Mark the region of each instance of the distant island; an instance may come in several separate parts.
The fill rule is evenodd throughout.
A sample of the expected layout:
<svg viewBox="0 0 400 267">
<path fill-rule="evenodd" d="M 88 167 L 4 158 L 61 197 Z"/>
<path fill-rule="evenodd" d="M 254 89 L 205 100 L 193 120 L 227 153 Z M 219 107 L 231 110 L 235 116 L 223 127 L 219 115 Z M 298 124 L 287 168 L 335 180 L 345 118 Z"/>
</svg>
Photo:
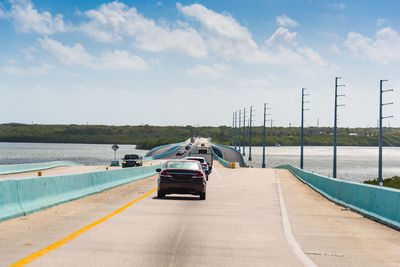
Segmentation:
<svg viewBox="0 0 400 267">
<path fill-rule="evenodd" d="M 232 142 L 232 128 L 227 126 L 212 127 L 208 126 L 199 127 L 187 126 L 152 126 L 148 125 L 134 126 L 77 125 L 50 125 L 28 124 L 8 123 L 6 124 L 0 124 L 0 142 L 27 142 L 50 143 L 85 143 L 108 144 L 116 143 L 119 144 L 135 144 L 138 149 L 150 149 L 156 146 L 166 144 L 180 142 L 192 136 L 212 137 L 214 141 L 221 144 L 230 145 Z M 378 146 L 378 128 L 338 128 L 338 145 L 343 146 Z M 266 129 L 266 142 L 267 146 L 274 146 L 277 144 L 284 146 L 296 146 L 300 145 L 300 127 L 274 127 Z M 307 146 L 331 146 L 333 143 L 333 128 L 329 127 L 308 127 L 304 129 L 304 144 Z M 400 146 L 400 128 L 384 128 L 384 135 L 383 142 L 384 146 Z M 257 126 L 252 128 L 252 146 L 261 146 L 263 142 L 263 126 Z M 248 145 L 249 139 L 249 135 L 248 128 L 246 128 L 246 145 Z"/>
</svg>

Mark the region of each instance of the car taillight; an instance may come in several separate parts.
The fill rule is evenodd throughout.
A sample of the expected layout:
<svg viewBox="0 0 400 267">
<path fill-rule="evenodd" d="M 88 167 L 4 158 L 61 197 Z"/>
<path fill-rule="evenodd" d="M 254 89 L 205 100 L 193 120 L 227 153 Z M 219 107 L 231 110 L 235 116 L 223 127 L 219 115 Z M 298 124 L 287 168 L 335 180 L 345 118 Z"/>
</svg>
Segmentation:
<svg viewBox="0 0 400 267">
<path fill-rule="evenodd" d="M 171 174 L 165 171 L 162 171 L 160 174 L 160 176 L 170 178 L 173 176 Z"/>
<path fill-rule="evenodd" d="M 207 163 L 201 163 L 202 166 L 207 166 Z"/>
<path fill-rule="evenodd" d="M 197 174 L 192 176 L 192 178 L 204 178 L 204 173 L 202 172 L 198 172 Z"/>
</svg>

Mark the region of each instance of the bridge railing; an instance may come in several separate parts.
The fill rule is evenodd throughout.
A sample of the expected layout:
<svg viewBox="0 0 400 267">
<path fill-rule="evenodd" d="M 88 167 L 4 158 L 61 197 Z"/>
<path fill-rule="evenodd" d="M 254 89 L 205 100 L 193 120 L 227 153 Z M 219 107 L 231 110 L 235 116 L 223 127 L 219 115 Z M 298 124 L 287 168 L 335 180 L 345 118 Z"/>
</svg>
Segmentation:
<svg viewBox="0 0 400 267">
<path fill-rule="evenodd" d="M 52 161 L 50 162 L 34 163 L 20 164 L 0 165 L 0 175 L 8 174 L 25 172 L 41 170 L 57 167 L 64 166 L 83 166 L 82 164 L 74 163 L 76 162 L 64 161 Z"/>
<path fill-rule="evenodd" d="M 307 184 L 313 189 L 325 197 L 338 204 L 349 208 L 367 217 L 385 224 L 397 229 L 400 230 L 400 190 L 358 183 L 331 178 L 308 172 L 294 167 L 290 165 L 282 165 L 275 168 L 290 170 L 289 171 L 303 182 Z"/>
<path fill-rule="evenodd" d="M 0 221 L 28 214 L 70 201 L 103 191 L 117 186 L 148 177 L 156 174 L 156 169 L 161 168 L 161 164 L 158 165 L 102 171 L 76 174 L 56 176 L 47 176 L 27 178 L 0 179 Z"/>
</svg>

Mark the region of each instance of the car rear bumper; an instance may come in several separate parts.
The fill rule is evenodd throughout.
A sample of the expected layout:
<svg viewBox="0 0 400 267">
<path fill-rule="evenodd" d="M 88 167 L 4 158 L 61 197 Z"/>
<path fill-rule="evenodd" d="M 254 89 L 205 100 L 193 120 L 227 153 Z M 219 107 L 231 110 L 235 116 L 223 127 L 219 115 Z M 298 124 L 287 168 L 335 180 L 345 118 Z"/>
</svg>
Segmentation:
<svg viewBox="0 0 400 267">
<path fill-rule="evenodd" d="M 201 183 L 181 182 L 167 182 L 169 183 L 163 182 L 159 183 L 158 188 L 158 190 L 166 194 L 192 194 L 197 195 L 206 191 L 206 184 L 201 181 Z"/>
</svg>

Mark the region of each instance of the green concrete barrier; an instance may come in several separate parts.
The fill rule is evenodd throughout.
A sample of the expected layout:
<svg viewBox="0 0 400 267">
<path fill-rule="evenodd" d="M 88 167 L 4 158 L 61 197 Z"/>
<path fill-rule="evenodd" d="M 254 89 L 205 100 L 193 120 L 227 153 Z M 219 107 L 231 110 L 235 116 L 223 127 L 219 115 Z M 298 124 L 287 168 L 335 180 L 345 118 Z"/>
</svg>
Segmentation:
<svg viewBox="0 0 400 267">
<path fill-rule="evenodd" d="M 50 162 L 36 163 L 22 164 L 0 165 L 0 175 L 8 174 L 25 172 L 32 171 L 47 169 L 56 167 L 65 166 L 82 166 L 82 164 L 66 161 L 54 161 Z"/>
<path fill-rule="evenodd" d="M 0 221 L 28 214 L 96 193 L 137 180 L 145 178 L 156 174 L 156 169 L 163 166 L 159 164 L 157 165 L 95 172 L 76 174 L 57 176 L 53 176 L 12 179 L 6 179 L 0 180 Z"/>
<path fill-rule="evenodd" d="M 224 147 L 232 150 L 236 153 L 238 153 L 240 155 L 241 159 L 242 162 L 244 167 L 246 167 L 246 163 L 242 154 L 236 149 L 232 147 L 220 144 L 218 144 L 214 142 L 212 143 L 218 146 Z"/>
<path fill-rule="evenodd" d="M 143 162 L 149 161 L 152 160 L 159 159 L 168 155 L 177 151 L 180 147 L 179 145 L 174 145 L 176 146 L 173 146 L 168 150 L 164 153 L 159 155 L 149 157 L 145 157 L 143 158 Z M 161 147 L 156 147 L 158 148 L 163 147 L 165 146 L 159 146 Z M 169 145 L 164 145 L 167 146 Z"/>
<path fill-rule="evenodd" d="M 288 170 L 299 179 L 324 196 L 336 203 L 349 208 L 367 217 L 385 224 L 397 229 L 400 230 L 400 190 L 389 188 L 370 185 L 330 178 L 302 170 L 289 165 L 284 165 L 276 167 L 276 168 Z"/>
<path fill-rule="evenodd" d="M 214 149 L 218 149 L 219 150 L 217 147 L 214 146 L 213 145 L 211 150 L 214 157 L 219 162 L 225 167 L 230 168 L 231 164 L 232 163 L 221 158 L 215 153 Z M 223 155 L 222 151 L 220 150 L 221 151 L 222 155 Z"/>
<path fill-rule="evenodd" d="M 23 211 L 19 202 L 18 195 L 18 187 L 15 181 L 5 180 L 0 180 L 0 221 L 24 215 L 24 211 Z"/>
</svg>

